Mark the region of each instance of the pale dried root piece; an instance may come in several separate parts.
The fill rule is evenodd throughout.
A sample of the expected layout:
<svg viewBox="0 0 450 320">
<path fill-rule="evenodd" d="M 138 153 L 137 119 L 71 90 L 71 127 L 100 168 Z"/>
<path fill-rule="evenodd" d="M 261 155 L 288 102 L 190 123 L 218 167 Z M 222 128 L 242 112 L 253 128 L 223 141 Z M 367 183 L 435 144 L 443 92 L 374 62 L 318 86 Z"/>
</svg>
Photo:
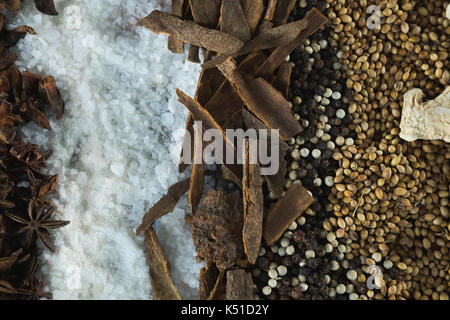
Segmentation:
<svg viewBox="0 0 450 320">
<path fill-rule="evenodd" d="M 148 260 L 152 289 L 155 300 L 182 300 L 182 298 L 170 275 L 170 264 L 161 247 L 155 231 L 151 226 L 145 233 L 145 238 Z"/>
<path fill-rule="evenodd" d="M 402 113 L 402 117 L 400 125 L 400 137 L 406 141 L 425 140 L 443 140 L 450 143 L 450 87 L 447 87 L 440 96 L 427 102 L 423 102 L 424 94 L 421 89 L 413 89 L 407 92 L 404 96 L 404 103 Z"/>
</svg>

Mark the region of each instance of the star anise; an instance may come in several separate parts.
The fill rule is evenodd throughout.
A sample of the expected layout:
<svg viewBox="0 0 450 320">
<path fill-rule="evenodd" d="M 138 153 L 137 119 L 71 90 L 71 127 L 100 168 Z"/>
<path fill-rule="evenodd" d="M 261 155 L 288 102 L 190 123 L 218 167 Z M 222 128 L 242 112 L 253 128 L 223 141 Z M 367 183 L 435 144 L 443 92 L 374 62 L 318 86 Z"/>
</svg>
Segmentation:
<svg viewBox="0 0 450 320">
<path fill-rule="evenodd" d="M 47 292 L 42 292 L 43 285 L 42 281 L 39 279 L 35 279 L 35 278 L 31 281 L 31 285 L 30 288 L 24 289 L 21 288 L 17 289 L 17 294 L 25 296 L 26 301 L 27 300 L 39 300 L 43 298 L 50 299 L 52 299 L 52 294 Z"/>
<path fill-rule="evenodd" d="M 33 243 L 37 236 L 50 251 L 54 252 L 54 248 L 48 229 L 56 229 L 65 226 L 71 222 L 67 221 L 61 221 L 49 220 L 55 209 L 51 206 L 47 208 L 42 206 L 38 211 L 34 204 L 34 201 L 30 201 L 28 207 L 28 219 L 25 219 L 15 214 L 7 212 L 4 214 L 11 219 L 23 225 L 16 234 L 21 234 L 25 233 L 26 237 L 26 247 L 27 249 L 31 248 Z"/>
<path fill-rule="evenodd" d="M 59 176 L 57 175 L 46 177 L 39 181 L 36 179 L 35 175 L 31 169 L 27 168 L 27 172 L 30 185 L 29 187 L 31 191 L 32 195 L 32 200 L 36 202 L 34 203 L 39 206 L 50 205 L 51 201 L 46 198 L 53 193 L 57 187 L 58 181 Z"/>
</svg>

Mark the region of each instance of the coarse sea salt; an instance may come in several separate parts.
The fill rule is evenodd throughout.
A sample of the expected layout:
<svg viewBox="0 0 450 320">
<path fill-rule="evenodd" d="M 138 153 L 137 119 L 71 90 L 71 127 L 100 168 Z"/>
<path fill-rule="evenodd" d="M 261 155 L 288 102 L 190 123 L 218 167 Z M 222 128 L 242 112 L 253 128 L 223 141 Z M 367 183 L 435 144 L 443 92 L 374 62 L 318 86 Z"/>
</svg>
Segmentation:
<svg viewBox="0 0 450 320">
<path fill-rule="evenodd" d="M 14 50 L 20 55 L 17 64 L 21 69 L 55 76 L 66 104 L 66 112 L 61 120 L 56 121 L 52 112 L 50 120 L 53 131 L 46 132 L 31 123 L 22 129 L 24 139 L 52 149 L 53 153 L 48 161 L 49 173 L 60 175 L 60 181 L 54 201 L 59 219 L 70 220 L 71 224 L 52 233 L 57 250 L 53 255 L 45 249 L 40 257 L 40 273 L 48 290 L 52 292 L 55 299 L 148 299 L 152 297 L 143 237 L 137 237 L 134 232 L 146 211 L 163 196 L 170 185 L 183 178 L 177 171 L 177 163 L 172 159 L 179 147 L 187 113 L 175 98 L 176 87 L 193 95 L 200 70 L 199 66 L 186 62 L 186 56 L 172 54 L 167 49 L 167 37 L 134 26 L 138 20 L 157 8 L 167 12 L 171 1 L 155 0 L 105 0 L 101 1 L 81 0 L 55 0 L 59 17 L 42 16 L 31 1 L 23 3 L 19 14 L 9 19 L 16 25 L 31 25 L 39 35 L 27 35 Z M 202 265 L 196 262 L 190 230 L 184 219 L 184 214 L 188 209 L 187 196 L 183 196 L 175 211 L 159 220 L 156 227 L 160 241 L 172 266 L 171 273 L 183 297 L 193 299 L 197 298 L 199 272 Z"/>
</svg>

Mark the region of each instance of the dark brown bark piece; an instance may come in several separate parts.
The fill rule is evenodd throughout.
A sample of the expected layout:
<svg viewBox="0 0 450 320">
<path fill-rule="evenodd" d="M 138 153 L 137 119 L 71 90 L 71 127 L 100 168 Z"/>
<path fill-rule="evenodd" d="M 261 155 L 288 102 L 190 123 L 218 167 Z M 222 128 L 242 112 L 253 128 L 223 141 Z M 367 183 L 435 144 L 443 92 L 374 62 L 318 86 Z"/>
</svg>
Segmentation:
<svg viewBox="0 0 450 320">
<path fill-rule="evenodd" d="M 239 50 L 243 46 L 243 42 L 236 38 L 224 32 L 207 28 L 190 21 L 185 21 L 175 16 L 156 10 L 149 15 L 138 22 L 138 25 L 149 29 L 158 34 L 162 33 L 169 36 L 173 36 L 182 41 L 220 53 L 225 54 L 235 52 Z"/>
<path fill-rule="evenodd" d="M 202 70 L 198 81 L 194 100 L 195 99 L 199 104 L 204 105 L 206 110 L 209 108 L 205 105 L 218 90 L 225 80 L 225 79 L 218 69 L 209 69 L 207 70 Z M 189 113 L 185 129 L 186 133 L 183 139 L 183 147 L 188 133 L 192 137 L 194 137 L 193 125 L 194 121 L 191 114 Z M 179 172 L 183 172 L 188 166 L 188 164 L 182 163 L 184 153 L 184 149 L 182 149 L 179 166 Z M 193 143 L 191 143 L 190 146 L 185 146 L 191 149 L 191 161 L 194 153 L 193 147 Z"/>
<path fill-rule="evenodd" d="M 277 201 L 268 213 L 265 219 L 263 227 L 263 235 L 267 245 L 271 245 L 280 238 L 282 234 L 286 231 L 290 224 L 294 221 L 313 203 L 314 199 L 308 191 L 300 184 L 296 184 L 291 187 L 281 199 Z"/>
<path fill-rule="evenodd" d="M 241 6 L 239 0 L 223 0 L 221 10 L 221 30 L 225 32 L 234 36 L 244 42 L 247 42 L 251 37 L 249 28 L 247 24 L 247 21 Z"/>
<path fill-rule="evenodd" d="M 145 233 L 145 238 L 151 282 L 153 294 L 155 300 L 181 300 L 182 298 L 170 275 L 170 264 L 161 247 L 155 231 L 151 226 Z"/>
<path fill-rule="evenodd" d="M 286 23 L 288 19 L 291 12 L 295 6 L 297 0 L 278 0 L 277 3 L 273 16 L 272 20 L 274 24 L 274 26 L 278 26 Z"/>
<path fill-rule="evenodd" d="M 212 260 L 208 260 L 205 267 L 200 270 L 199 285 L 199 300 L 206 300 L 211 294 L 218 279 L 220 272 L 217 268 Z"/>
<path fill-rule="evenodd" d="M 297 21 L 274 28 L 270 28 L 259 34 L 254 38 L 246 43 L 238 52 L 234 52 L 229 54 L 225 54 L 215 58 L 202 64 L 202 69 L 207 69 L 215 67 L 227 60 L 229 57 L 234 58 L 254 52 L 277 47 L 283 44 L 292 42 L 307 26 L 307 20 L 304 19 Z"/>
<path fill-rule="evenodd" d="M 8 68 L 16 61 L 17 57 L 17 55 L 15 54 L 10 54 L 12 55 L 7 55 L 0 58 L 0 70 L 3 70 Z"/>
<path fill-rule="evenodd" d="M 293 116 L 288 101 L 283 97 L 281 93 L 274 88 L 262 78 L 254 79 L 247 76 L 237 71 L 235 62 L 230 59 L 219 66 L 219 69 L 230 82 L 248 108 L 261 120 L 263 121 L 265 125 L 271 129 L 279 129 L 280 136 L 283 140 L 287 140 L 298 134 L 302 129 L 298 122 Z"/>
<path fill-rule="evenodd" d="M 244 155 L 243 174 L 242 185 L 244 214 L 243 237 L 244 251 L 250 264 L 255 264 L 259 253 L 262 236 L 263 212 L 264 205 L 263 201 L 262 184 L 262 180 L 258 163 L 254 164 L 251 163 L 252 157 L 257 163 L 258 150 L 250 150 L 249 140 L 246 138 L 244 145 Z M 255 152 L 255 154 L 251 155 L 251 151 Z"/>
<path fill-rule="evenodd" d="M 308 12 L 306 16 L 302 21 L 305 20 L 307 24 L 306 28 L 301 31 L 295 38 L 295 39 L 289 42 L 286 42 L 278 46 L 272 53 L 266 61 L 257 72 L 259 77 L 266 78 L 273 74 L 275 70 L 279 67 L 284 60 L 290 53 L 328 21 L 328 19 L 316 9 L 314 8 Z"/>
<path fill-rule="evenodd" d="M 221 125 L 234 117 L 237 113 L 242 111 L 243 104 L 239 96 L 228 81 L 223 76 L 217 68 L 205 70 L 214 70 L 219 72 L 223 81 L 219 89 L 215 93 L 205 106 L 205 109 L 208 110 L 217 122 Z M 266 55 L 261 52 L 256 52 L 247 56 L 240 64 L 238 68 L 242 73 L 254 73 L 266 59 Z"/>
<path fill-rule="evenodd" d="M 274 15 L 278 0 L 268 0 L 268 1 L 264 17 L 265 20 L 272 21 Z"/>
<path fill-rule="evenodd" d="M 204 186 L 204 166 L 202 156 L 203 158 L 203 142 L 201 138 L 202 134 L 201 129 L 194 125 L 194 159 L 193 168 L 191 174 L 190 186 L 189 191 L 189 202 L 191 209 L 192 214 L 195 215 L 197 208 L 203 194 Z"/>
<path fill-rule="evenodd" d="M 234 159 L 236 159 L 236 152 L 235 148 L 233 144 L 226 136 L 225 132 L 221 127 L 214 119 L 209 112 L 205 109 L 197 102 L 181 91 L 182 90 L 177 89 L 177 93 L 178 99 L 182 104 L 186 106 L 191 113 L 194 120 L 202 122 L 203 130 L 214 129 L 220 132 L 222 137 L 223 147 L 224 158 L 228 152 L 234 152 Z M 237 180 L 241 180 L 242 176 L 242 169 L 238 164 L 234 163 L 235 164 L 225 164 L 231 171 L 235 176 Z"/>
<path fill-rule="evenodd" d="M 277 199 L 281 198 L 282 194 L 284 190 L 286 171 L 287 165 L 285 157 L 286 152 L 289 150 L 289 145 L 285 142 L 278 138 L 279 148 L 279 168 L 278 172 L 274 175 L 266 175 L 265 178 L 269 190 Z M 257 130 L 268 130 L 267 126 L 249 111 L 244 109 L 242 113 L 244 122 L 247 128 L 251 128 Z M 267 142 L 268 150 L 271 150 L 271 140 L 268 135 Z"/>
<path fill-rule="evenodd" d="M 241 5 L 244 15 L 246 18 L 250 33 L 253 35 L 256 33 L 259 24 L 263 16 L 264 12 L 264 5 L 263 0 L 240 0 Z"/>
<path fill-rule="evenodd" d="M 226 278 L 226 300 L 254 300 L 253 291 L 253 282 L 251 274 L 241 269 L 231 270 L 227 271 Z"/>
<path fill-rule="evenodd" d="M 216 28 L 218 24 L 219 18 L 220 6 L 221 0 L 207 0 L 209 1 L 201 0 L 189 0 L 191 11 L 195 22 L 202 26 L 210 28 Z"/>
<path fill-rule="evenodd" d="M 188 191 L 190 184 L 190 179 L 185 179 L 173 185 L 168 189 L 167 194 L 158 201 L 144 216 L 141 225 L 137 229 L 136 233 L 139 234 L 151 227 L 157 220 L 166 214 L 172 212 L 181 197 Z"/>
<path fill-rule="evenodd" d="M 289 62 L 283 62 L 278 69 L 276 76 L 273 82 L 273 86 L 279 91 L 286 97 L 287 97 L 290 84 L 293 67 L 291 63 Z"/>
<path fill-rule="evenodd" d="M 0 3 L 0 8 L 6 8 L 7 9 L 14 12 L 18 12 L 20 8 L 21 1 L 19 0 L 9 0 L 5 1 L 1 1 L 5 3 L 1 4 Z M 3 7 L 2 6 L 3 4 Z"/>
<path fill-rule="evenodd" d="M 201 62 L 199 56 L 199 47 L 194 45 L 189 45 L 188 57 L 188 61 L 195 63 L 199 63 Z"/>
<path fill-rule="evenodd" d="M 58 15 L 58 13 L 55 8 L 55 6 L 53 0 L 34 0 L 36 8 L 41 12 L 47 15 Z"/>
<path fill-rule="evenodd" d="M 184 52 L 184 42 L 175 38 L 176 37 L 169 36 L 168 41 L 168 49 L 172 52 L 178 54 L 183 54 Z M 183 14 L 183 8 L 185 0 L 172 0 L 171 7 L 171 13 L 176 16 L 181 18 Z"/>
<path fill-rule="evenodd" d="M 209 190 L 205 195 L 201 202 L 195 215 L 186 218 L 192 229 L 192 235 L 198 259 L 209 259 L 213 261 L 219 270 L 225 270 L 235 265 L 243 256 L 242 231 L 243 219 L 242 204 L 242 200 L 234 195 L 214 190 Z"/>
<path fill-rule="evenodd" d="M 215 283 L 213 288 L 207 300 L 225 300 L 226 285 L 225 278 L 225 271 L 220 271 L 220 272 Z"/>
</svg>

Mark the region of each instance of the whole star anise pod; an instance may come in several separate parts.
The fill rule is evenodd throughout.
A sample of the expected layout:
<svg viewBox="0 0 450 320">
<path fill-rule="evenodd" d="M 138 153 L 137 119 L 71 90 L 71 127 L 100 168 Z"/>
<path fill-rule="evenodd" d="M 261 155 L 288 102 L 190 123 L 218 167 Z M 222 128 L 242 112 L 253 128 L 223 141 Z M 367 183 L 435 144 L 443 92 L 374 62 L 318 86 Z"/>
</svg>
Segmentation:
<svg viewBox="0 0 450 320">
<path fill-rule="evenodd" d="M 60 221 L 50 220 L 51 216 L 54 212 L 54 208 L 50 206 L 48 209 L 41 207 L 38 211 L 34 204 L 34 201 L 30 201 L 28 207 L 28 220 L 14 214 L 5 211 L 5 215 L 11 219 L 23 225 L 18 231 L 17 234 L 26 234 L 26 248 L 29 249 L 32 245 L 37 236 L 50 251 L 54 252 L 54 248 L 48 229 L 56 229 L 65 226 L 71 222 L 67 221 Z"/>
</svg>

